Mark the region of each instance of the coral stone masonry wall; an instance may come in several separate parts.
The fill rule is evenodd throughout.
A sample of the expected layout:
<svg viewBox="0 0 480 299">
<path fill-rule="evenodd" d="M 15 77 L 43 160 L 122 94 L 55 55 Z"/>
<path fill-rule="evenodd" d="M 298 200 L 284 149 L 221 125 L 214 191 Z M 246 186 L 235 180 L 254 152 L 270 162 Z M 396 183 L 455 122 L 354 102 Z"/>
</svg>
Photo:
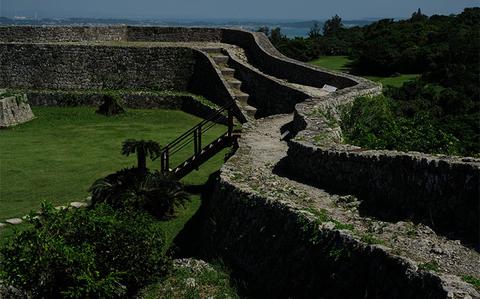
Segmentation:
<svg viewBox="0 0 480 299">
<path fill-rule="evenodd" d="M 0 42 L 19 42 L 24 43 L 80 41 L 94 42 L 97 41 L 151 41 L 174 42 L 184 41 L 187 42 L 219 42 L 222 34 L 222 30 L 213 28 L 192 28 L 170 27 L 142 27 L 120 26 L 89 27 L 79 26 L 70 27 L 64 26 L 46 27 L 24 26 L 0 26 Z"/>
<path fill-rule="evenodd" d="M 0 86 L 14 88 L 79 89 L 112 89 L 147 88 L 161 90 L 169 89 L 186 90 L 192 74 L 195 62 L 193 49 L 168 47 L 164 48 L 91 46 L 68 45 L 30 44 L 0 44 Z"/>
<path fill-rule="evenodd" d="M 224 29 L 222 37 L 222 42 L 233 44 L 237 45 L 245 49 L 252 63 L 262 71 L 269 75 L 288 80 L 290 82 L 322 88 L 326 84 L 334 86 L 340 89 L 357 85 L 361 79 L 344 74 L 340 75 L 324 70 L 320 72 L 317 68 L 307 65 L 286 57 L 277 51 L 272 45 L 268 39 L 264 34 L 236 30 Z"/>
<path fill-rule="evenodd" d="M 216 185 L 204 207 L 208 220 L 200 230 L 205 234 L 200 237 L 202 250 L 205 257 L 223 257 L 235 269 L 242 269 L 244 278 L 250 283 L 249 288 L 253 289 L 258 298 L 352 298 L 427 299 L 450 298 L 442 286 L 442 281 L 432 274 L 416 272 L 409 260 L 387 254 L 379 245 L 372 246 L 361 244 L 348 234 L 338 231 L 319 229 L 317 223 L 291 206 L 254 195 L 238 189 L 231 183 L 222 179 Z"/>
<path fill-rule="evenodd" d="M 230 29 L 201 28 L 105 27 L 0 27 L 0 87 L 36 90 L 61 89 L 68 90 L 189 90 L 205 96 L 219 105 L 234 101 L 236 96 L 222 74 L 221 68 L 232 67 L 235 78 L 241 80 L 241 89 L 248 93 L 248 105 L 254 106 L 259 116 L 276 115 L 270 119 L 254 120 L 245 125 L 236 153 L 224 166 L 202 206 L 204 219 L 196 228 L 205 256 L 222 258 L 244 276 L 262 297 L 270 298 L 477 298 L 479 293 L 460 279 L 462 275 L 478 274 L 474 251 L 455 241 L 436 236 L 434 232 L 417 236 L 414 242 L 427 241 L 426 245 L 412 246 L 417 253 L 421 249 L 428 259 L 405 250 L 397 252 L 370 236 L 376 230 L 366 224 L 386 220 L 383 227 L 396 228 L 389 222 L 417 220 L 427 224 L 451 238 L 479 241 L 479 200 L 480 160 L 432 156 L 414 153 L 368 151 L 341 143 L 341 130 L 338 125 L 338 108 L 358 96 L 381 93 L 381 86 L 364 79 L 319 69 L 287 58 L 278 52 L 262 34 Z M 122 99 L 134 107 L 144 105 L 179 105 L 172 100 L 134 94 Z M 356 195 L 362 202 L 354 214 L 346 211 L 333 201 L 334 193 Z M 453 271 L 444 267 L 437 272 L 419 268 L 438 253 Z M 38 94 L 31 98 L 38 106 L 62 102 L 57 92 L 46 100 Z M 84 96 L 79 93 L 78 98 L 81 103 L 97 103 L 98 97 Z M 280 131 L 287 127 L 292 138 L 287 145 L 282 141 Z M 212 53 L 221 52 L 228 61 L 215 63 Z M 335 93 L 320 90 L 325 83 L 339 88 Z M 322 207 L 329 212 L 327 221 L 317 214 Z M 332 111 L 336 124 L 332 125 L 326 115 Z M 401 240 L 412 239 L 406 231 Z M 444 245 L 449 251 L 429 245 Z M 410 249 L 409 243 L 395 243 Z M 245 120 L 238 109 L 238 119 Z"/>
<path fill-rule="evenodd" d="M 78 26 L 74 27 L 62 26 L 44 26 L 40 27 L 34 26 L 0 26 L 0 42 L 10 42 L 33 43 L 53 42 L 76 41 L 96 41 L 100 40 L 109 41 L 116 41 L 125 40 L 127 35 L 127 27 L 118 26 L 106 27 L 82 27 Z"/>
<path fill-rule="evenodd" d="M 344 150 L 333 151 L 320 148 L 301 142 L 290 142 L 286 161 L 292 174 L 325 189 L 343 194 L 354 194 L 363 200 L 359 210 L 368 215 L 392 221 L 411 219 L 425 223 L 437 231 L 472 242 L 478 241 L 480 222 L 479 224 L 480 207 L 479 202 L 480 162 L 471 162 L 458 159 L 442 159 L 422 154 L 412 154 L 384 151 L 369 151 L 359 152 Z"/>
</svg>

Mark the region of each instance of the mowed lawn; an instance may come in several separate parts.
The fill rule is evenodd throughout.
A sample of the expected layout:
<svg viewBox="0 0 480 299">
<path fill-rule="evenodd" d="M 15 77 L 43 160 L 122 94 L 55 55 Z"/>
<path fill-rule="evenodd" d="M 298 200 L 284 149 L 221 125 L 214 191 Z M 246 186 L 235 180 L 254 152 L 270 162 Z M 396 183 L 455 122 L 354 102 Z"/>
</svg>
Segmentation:
<svg viewBox="0 0 480 299">
<path fill-rule="evenodd" d="M 341 72 L 349 72 L 352 61 L 348 56 L 324 56 L 310 62 L 311 64 L 328 69 Z M 365 76 L 366 78 L 376 82 L 380 82 L 384 86 L 401 87 L 405 82 L 413 80 L 420 76 L 417 74 L 400 74 L 399 76 L 389 77 L 369 76 Z"/>
<path fill-rule="evenodd" d="M 0 130 L 0 221 L 13 217 L 25 215 L 33 209 L 37 210 L 43 200 L 49 201 L 57 205 L 63 205 L 73 201 L 83 201 L 88 195 L 87 189 L 95 180 L 122 168 L 135 165 L 135 156 L 125 157 L 120 154 L 122 141 L 129 138 L 138 139 L 152 139 L 164 146 L 182 133 L 201 121 L 201 119 L 180 111 L 166 110 L 129 110 L 126 114 L 109 118 L 95 114 L 93 108 L 73 108 L 33 107 L 36 120 L 13 128 Z M 203 165 L 199 170 L 192 173 L 183 180 L 187 183 L 198 184 L 205 182 L 209 174 L 219 169 L 223 163 L 224 151 Z M 206 143 L 217 137 L 227 129 L 223 126 L 219 125 L 212 128 L 202 140 Z M 178 163 L 192 153 L 189 146 L 172 160 L 173 164 Z M 189 209 L 197 209 L 200 200 L 195 196 Z M 158 170 L 160 161 L 149 162 L 149 168 Z M 190 214 L 194 211 L 184 211 Z"/>
<path fill-rule="evenodd" d="M 319 58 L 310 62 L 312 64 L 326 69 L 343 72 L 348 72 L 350 68 L 349 69 L 349 64 L 353 61 L 347 56 L 323 56 Z"/>
</svg>

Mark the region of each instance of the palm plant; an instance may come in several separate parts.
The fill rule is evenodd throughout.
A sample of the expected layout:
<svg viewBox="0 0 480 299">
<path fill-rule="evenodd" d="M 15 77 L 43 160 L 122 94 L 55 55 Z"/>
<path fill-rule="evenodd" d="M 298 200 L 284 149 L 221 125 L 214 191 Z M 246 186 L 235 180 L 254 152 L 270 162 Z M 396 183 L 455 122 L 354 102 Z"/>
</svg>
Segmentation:
<svg viewBox="0 0 480 299">
<path fill-rule="evenodd" d="M 146 160 L 148 156 L 152 160 L 154 160 L 160 156 L 161 146 L 157 142 L 150 140 L 144 141 L 146 140 L 140 140 L 128 139 L 123 142 L 122 147 L 122 154 L 126 156 L 136 153 L 137 155 L 137 166 L 138 170 L 142 173 L 147 173 Z"/>
<path fill-rule="evenodd" d="M 173 215 L 176 207 L 183 206 L 189 199 L 188 193 L 184 191 L 184 185 L 167 177 L 158 171 L 143 173 L 138 169 L 134 168 L 120 170 L 119 171 L 104 178 L 97 180 L 89 189 L 92 195 L 92 204 L 106 203 L 115 208 L 120 209 L 144 209 L 157 218 L 162 218 Z"/>
</svg>

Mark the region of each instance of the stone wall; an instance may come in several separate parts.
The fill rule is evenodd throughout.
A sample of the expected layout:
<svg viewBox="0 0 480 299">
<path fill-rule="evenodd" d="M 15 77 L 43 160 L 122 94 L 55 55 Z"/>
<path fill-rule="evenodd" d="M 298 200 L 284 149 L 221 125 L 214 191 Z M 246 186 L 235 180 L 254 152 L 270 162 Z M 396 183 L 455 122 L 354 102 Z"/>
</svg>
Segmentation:
<svg viewBox="0 0 480 299">
<path fill-rule="evenodd" d="M 30 121 L 35 117 L 27 101 L 27 97 L 24 95 L 20 95 L 3 97 L 0 90 L 0 128 L 8 127 L 13 126 Z"/>
<path fill-rule="evenodd" d="M 246 50 L 251 63 L 265 73 L 280 78 L 288 80 L 289 82 L 311 86 L 322 88 L 326 84 L 334 86 L 340 89 L 356 85 L 364 80 L 344 74 L 341 75 L 325 70 L 320 71 L 319 69 L 288 58 L 278 52 L 272 45 L 268 39 L 264 34 L 230 29 L 224 29 L 222 36 L 222 42 L 238 45 Z"/>
<path fill-rule="evenodd" d="M 298 135 L 288 143 L 289 149 L 284 165 L 290 177 L 305 181 L 338 194 L 354 194 L 362 200 L 361 210 L 366 216 L 391 221 L 411 220 L 423 223 L 431 227 L 437 232 L 454 239 L 460 239 L 480 247 L 480 159 L 439 156 L 417 153 L 409 153 L 393 151 L 372 151 L 342 143 L 339 109 L 359 96 L 379 94 L 380 88 L 361 89 L 356 86 L 339 91 L 324 98 L 320 102 L 308 101 L 298 104 L 295 109 L 295 117 L 292 125 L 293 133 Z"/>
<path fill-rule="evenodd" d="M 236 29 L 164 27 L 145 27 L 123 26 L 88 27 L 52 27 L 46 26 L 42 27 L 28 26 L 9 26 L 0 28 L 0 42 L 19 42 L 23 43 L 38 42 L 93 41 L 128 41 L 183 42 L 222 42 L 237 45 L 245 49 L 252 63 L 264 73 L 296 83 L 313 86 L 322 88 L 324 84 L 333 85 L 340 89 L 356 85 L 361 79 L 351 76 L 336 73 L 325 70 L 319 71 L 319 69 L 288 58 L 279 53 L 271 44 L 265 35 Z"/>
<path fill-rule="evenodd" d="M 47 42 L 83 41 L 116 41 L 125 40 L 127 36 L 127 27 L 123 26 L 102 26 L 98 27 L 84 26 L 77 26 L 73 27 L 65 26 L 0 26 L 0 43 L 11 42 L 32 43 Z"/>
<path fill-rule="evenodd" d="M 190 42 L 219 42 L 222 35 L 222 29 L 214 28 L 196 28 L 174 27 L 146 27 L 124 26 L 98 26 L 98 27 L 84 26 L 0 26 L 0 42 L 19 42 L 23 43 L 54 42 L 73 42 L 86 41 L 90 42 L 99 41 L 133 41 Z"/>
<path fill-rule="evenodd" d="M 330 192 L 342 194 L 355 194 L 362 202 L 359 210 L 368 216 L 395 221 L 410 219 L 427 224 L 435 230 L 454 237 L 476 242 L 480 235 L 480 206 L 479 202 L 480 162 L 467 159 L 434 157 L 418 153 L 403 153 L 392 151 L 381 151 L 333 150 L 325 149 L 297 141 L 289 142 L 288 155 L 286 161 L 291 174 Z"/>
<path fill-rule="evenodd" d="M 126 30 L 127 34 L 126 41 L 151 41 L 174 42 L 219 42 L 221 38 L 222 30 L 218 28 L 196 28 L 174 27 L 132 27 L 128 26 Z"/>
<path fill-rule="evenodd" d="M 103 46 L 58 45 L 38 44 L 0 44 L 0 86 L 12 88 L 65 89 L 106 89 L 149 88 L 157 90 L 186 90 L 195 65 L 194 50 L 189 48 L 111 47 Z"/>
<path fill-rule="evenodd" d="M 308 95 L 300 91 L 293 89 L 288 86 L 270 78 L 261 73 L 244 63 L 238 60 L 232 55 L 230 55 L 230 63 L 236 71 L 236 75 L 243 83 L 242 89 L 250 95 L 248 102 L 251 105 L 257 108 L 256 117 L 263 117 L 276 114 L 287 113 L 293 112 L 296 104 L 303 101 L 308 98 Z"/>
<path fill-rule="evenodd" d="M 187 89 L 196 94 L 202 95 L 221 107 L 234 102 L 234 94 L 228 87 L 228 85 L 218 69 L 214 67 L 214 63 L 208 55 L 201 51 L 196 51 L 195 56 L 196 62 L 193 74 Z M 243 123 L 246 119 L 238 107 L 234 107 L 234 114 L 239 121 Z"/>
<path fill-rule="evenodd" d="M 423 298 L 447 298 L 447 292 L 443 288 L 441 280 L 427 272 L 417 272 L 415 266 L 405 259 L 386 253 L 380 245 L 364 245 L 345 232 L 319 228 L 313 219 L 283 202 L 274 201 L 251 194 L 221 179 L 217 181 L 213 190 L 208 190 L 208 196 L 203 202 L 202 211 L 205 222 L 195 227 L 201 231 L 193 232 L 200 243 L 192 245 L 202 249 L 201 257 L 213 259 L 220 257 L 232 268 L 241 271 L 235 274 L 246 281 L 250 290 L 260 298 Z"/>
</svg>

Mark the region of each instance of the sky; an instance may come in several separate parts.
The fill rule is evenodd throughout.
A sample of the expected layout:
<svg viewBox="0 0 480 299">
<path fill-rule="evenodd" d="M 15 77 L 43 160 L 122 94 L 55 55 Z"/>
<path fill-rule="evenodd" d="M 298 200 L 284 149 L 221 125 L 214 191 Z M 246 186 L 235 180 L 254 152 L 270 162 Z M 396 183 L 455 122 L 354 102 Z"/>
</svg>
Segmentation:
<svg viewBox="0 0 480 299">
<path fill-rule="evenodd" d="M 0 16 L 26 16 L 33 17 L 36 13 L 39 18 L 52 17 L 138 18 L 215 19 L 271 20 L 324 20 L 336 14 L 340 15 L 343 19 L 351 20 L 373 18 L 399 18 L 408 17 L 420 7 L 426 15 L 459 13 L 466 7 L 480 6 L 480 0 L 333 0 L 327 1 L 319 0 L 181 0 L 1 0 Z"/>
</svg>

